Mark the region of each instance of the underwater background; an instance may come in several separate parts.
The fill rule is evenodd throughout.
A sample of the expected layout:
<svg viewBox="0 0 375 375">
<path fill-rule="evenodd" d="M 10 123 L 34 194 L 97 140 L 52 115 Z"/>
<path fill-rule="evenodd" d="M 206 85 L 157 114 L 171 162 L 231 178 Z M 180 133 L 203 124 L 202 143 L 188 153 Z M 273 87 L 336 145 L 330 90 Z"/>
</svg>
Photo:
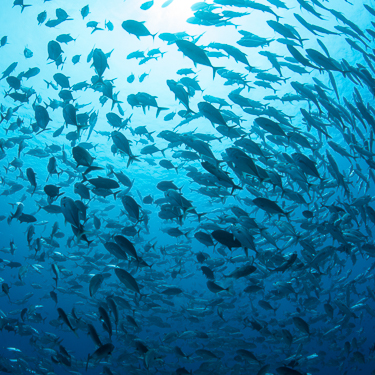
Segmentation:
<svg viewBox="0 0 375 375">
<path fill-rule="evenodd" d="M 201 2 L 186 0 L 160 1 L 2 0 L 0 16 L 1 161 L 0 274 L 0 373 L 73 374 L 335 374 L 374 373 L 374 331 L 375 303 L 374 270 L 375 245 L 373 238 L 375 219 L 374 188 L 375 72 L 374 68 L 375 6 L 374 1 L 314 0 L 221 0 Z"/>
</svg>

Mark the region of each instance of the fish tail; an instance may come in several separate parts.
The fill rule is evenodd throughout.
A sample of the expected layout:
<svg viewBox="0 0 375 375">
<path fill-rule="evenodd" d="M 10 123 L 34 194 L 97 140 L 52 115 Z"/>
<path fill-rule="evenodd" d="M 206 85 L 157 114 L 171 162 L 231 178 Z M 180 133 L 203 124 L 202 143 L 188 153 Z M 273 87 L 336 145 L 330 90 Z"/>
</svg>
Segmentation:
<svg viewBox="0 0 375 375">
<path fill-rule="evenodd" d="M 212 67 L 213 71 L 213 79 L 215 79 L 215 74 L 217 70 L 222 69 L 224 68 L 222 67 Z"/>
<path fill-rule="evenodd" d="M 199 213 L 201 214 L 197 214 L 198 218 L 198 222 L 202 221 L 201 220 L 201 217 L 207 214 L 208 213 Z"/>
<path fill-rule="evenodd" d="M 32 5 L 29 5 L 25 4 L 27 5 L 22 5 L 21 14 L 26 7 L 30 7 Z"/>
<path fill-rule="evenodd" d="M 141 161 L 137 158 L 139 157 L 134 155 L 129 155 L 129 159 L 127 165 L 128 168 L 132 162 L 135 161 Z"/>
<path fill-rule="evenodd" d="M 187 109 L 185 117 L 186 117 L 187 114 L 191 113 L 192 114 L 196 114 L 196 112 L 194 112 L 194 111 L 190 109 L 190 107 L 187 108 L 189 109 Z"/>
<path fill-rule="evenodd" d="M 239 185 L 234 185 L 232 188 L 231 195 L 233 195 L 234 191 L 237 190 L 242 190 L 242 187 L 238 186 Z"/>
<path fill-rule="evenodd" d="M 76 331 L 76 328 L 73 328 L 72 330 L 76 336 L 78 339 L 79 337 Z"/>
<path fill-rule="evenodd" d="M 167 110 L 170 108 L 162 107 L 157 107 L 156 117 L 158 117 L 161 111 L 163 110 Z"/>
<path fill-rule="evenodd" d="M 224 289 L 225 290 L 232 295 L 234 295 L 234 291 L 233 284 L 231 284 L 231 285 Z"/>
<path fill-rule="evenodd" d="M 90 354 L 88 354 L 88 356 L 86 366 L 86 373 L 88 369 L 88 366 L 90 358 Z"/>
<path fill-rule="evenodd" d="M 178 221 L 181 226 L 183 222 L 183 220 L 185 217 L 185 215 L 183 214 L 178 216 Z"/>
</svg>

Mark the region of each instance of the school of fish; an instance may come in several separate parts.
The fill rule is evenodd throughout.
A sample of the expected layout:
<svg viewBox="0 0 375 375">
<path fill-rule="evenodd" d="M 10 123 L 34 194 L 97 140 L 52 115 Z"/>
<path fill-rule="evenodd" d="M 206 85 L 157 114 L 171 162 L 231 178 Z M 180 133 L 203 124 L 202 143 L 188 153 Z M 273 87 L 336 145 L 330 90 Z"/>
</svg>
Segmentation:
<svg viewBox="0 0 375 375">
<path fill-rule="evenodd" d="M 0 141 L 1 258 L 0 263 L 0 373 L 21 374 L 253 374 L 260 375 L 355 374 L 374 374 L 375 346 L 373 323 L 375 316 L 375 227 L 375 154 L 373 150 L 375 126 L 375 9 L 371 1 L 327 0 L 209 0 L 192 4 L 181 13 L 184 0 L 134 2 L 115 0 L 104 3 L 114 17 L 106 20 L 95 2 L 51 0 L 4 0 L 1 4 L 3 24 L 0 39 L 1 136 Z M 352 21 L 355 8 L 364 24 Z M 171 24 L 180 28 L 169 33 Z"/>
</svg>

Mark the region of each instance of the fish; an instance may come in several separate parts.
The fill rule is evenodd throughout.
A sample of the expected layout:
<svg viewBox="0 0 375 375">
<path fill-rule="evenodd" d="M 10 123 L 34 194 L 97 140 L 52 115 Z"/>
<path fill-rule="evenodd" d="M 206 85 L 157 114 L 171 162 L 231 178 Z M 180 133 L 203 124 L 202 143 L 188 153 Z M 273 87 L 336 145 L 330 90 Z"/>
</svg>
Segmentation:
<svg viewBox="0 0 375 375">
<path fill-rule="evenodd" d="M 139 294 L 141 295 L 139 287 L 137 281 L 126 271 L 122 269 L 118 268 L 116 268 L 115 271 L 116 275 L 119 279 L 126 287 L 134 292 Z"/>
<path fill-rule="evenodd" d="M 76 329 L 72 327 L 72 326 L 68 317 L 65 312 L 62 308 L 58 308 L 57 311 L 59 315 L 59 319 L 61 319 L 76 336 L 78 337 L 78 334 L 76 333 Z"/>
<path fill-rule="evenodd" d="M 99 274 L 95 275 L 91 278 L 89 286 L 90 297 L 91 297 L 97 292 L 104 280 L 104 276 L 102 274 Z"/>
<path fill-rule="evenodd" d="M 7 296 L 10 302 L 11 302 L 9 294 L 9 291 L 11 287 L 6 283 L 4 283 L 6 282 L 2 283 L 2 288 L 3 294 L 4 292 Z"/>
<path fill-rule="evenodd" d="M 80 12 L 81 12 L 82 17 L 83 19 L 88 16 L 89 12 L 90 14 L 89 5 L 87 5 L 83 7 Z"/>
<path fill-rule="evenodd" d="M 232 233 L 219 229 L 221 230 L 216 230 L 211 233 L 211 236 L 220 243 L 226 246 L 231 250 L 233 248 L 242 246 L 240 242 L 234 237 Z"/>
<path fill-rule="evenodd" d="M 74 374 L 96 367 L 108 375 L 122 367 L 127 372 L 141 372 L 140 359 L 147 371 L 183 374 L 208 373 L 307 374 L 326 370 L 339 373 L 368 372 L 375 349 L 368 324 L 375 315 L 375 295 L 372 289 L 375 252 L 373 237 L 375 220 L 374 189 L 375 74 L 373 6 L 359 2 L 284 1 L 216 0 L 209 2 L 141 1 L 136 10 L 128 1 L 117 4 L 70 4 L 66 10 L 48 4 L 15 0 L 1 7 L 6 26 L 0 38 L 0 47 L 3 57 L 0 79 L 2 87 L 0 148 L 2 216 L 1 281 L 3 301 L 0 313 L 0 330 L 11 332 L 20 343 L 5 348 L 10 352 L 29 354 L 17 360 L 24 373 L 36 372 L 42 358 L 48 357 L 58 373 L 64 367 Z M 0 372 L 14 372 L 15 361 L 2 357 Z M 15 31 L 32 34 L 32 41 L 24 44 Z M 84 352 L 84 334 L 89 334 L 94 345 Z"/>
<path fill-rule="evenodd" d="M 178 295 L 184 292 L 179 288 L 175 288 L 171 287 L 172 288 L 168 288 L 161 292 L 163 294 L 169 296 L 173 296 Z"/>
<path fill-rule="evenodd" d="M 220 111 L 217 109 L 211 104 L 207 102 L 200 102 L 199 104 L 198 102 L 198 107 L 201 114 L 205 117 L 213 124 L 227 126 L 227 124 Z"/>
<path fill-rule="evenodd" d="M 142 37 L 151 35 L 153 39 L 154 39 L 157 34 L 151 34 L 147 28 L 144 24 L 144 22 L 140 22 L 135 20 L 127 20 L 122 22 L 122 28 L 130 34 L 131 34 L 135 35 L 139 40 L 141 36 Z"/>
<path fill-rule="evenodd" d="M 210 67 L 213 69 L 213 78 L 215 78 L 215 74 L 217 70 L 221 69 L 221 67 L 213 67 L 210 61 L 205 52 L 201 47 L 197 46 L 193 43 L 185 40 L 176 40 L 176 44 L 178 48 L 182 53 L 193 61 L 195 65 L 199 64 Z"/>
<path fill-rule="evenodd" d="M 211 292 L 216 294 L 221 292 L 223 291 L 227 291 L 229 290 L 229 286 L 228 288 L 224 288 L 222 287 L 210 280 L 207 281 L 207 286 L 208 288 Z"/>
<path fill-rule="evenodd" d="M 88 369 L 89 361 L 92 360 L 96 361 L 94 362 L 99 362 L 103 359 L 112 354 L 112 353 L 115 348 L 113 344 L 111 343 L 106 343 L 99 347 L 92 355 L 88 354 L 88 357 L 86 365 L 86 372 Z"/>
</svg>

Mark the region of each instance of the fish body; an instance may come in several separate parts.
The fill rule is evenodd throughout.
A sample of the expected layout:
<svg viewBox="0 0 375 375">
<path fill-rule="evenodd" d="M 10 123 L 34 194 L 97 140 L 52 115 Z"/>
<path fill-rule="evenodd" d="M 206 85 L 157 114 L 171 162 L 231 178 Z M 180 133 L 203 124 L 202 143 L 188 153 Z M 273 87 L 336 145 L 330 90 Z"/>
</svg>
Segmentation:
<svg viewBox="0 0 375 375">
<path fill-rule="evenodd" d="M 220 69 L 220 67 L 213 67 L 211 63 L 204 50 L 193 43 L 185 40 L 176 40 L 176 44 L 180 51 L 194 62 L 194 64 L 199 64 L 210 67 L 213 69 L 213 78 L 215 78 L 215 74 L 218 69 Z"/>
</svg>

